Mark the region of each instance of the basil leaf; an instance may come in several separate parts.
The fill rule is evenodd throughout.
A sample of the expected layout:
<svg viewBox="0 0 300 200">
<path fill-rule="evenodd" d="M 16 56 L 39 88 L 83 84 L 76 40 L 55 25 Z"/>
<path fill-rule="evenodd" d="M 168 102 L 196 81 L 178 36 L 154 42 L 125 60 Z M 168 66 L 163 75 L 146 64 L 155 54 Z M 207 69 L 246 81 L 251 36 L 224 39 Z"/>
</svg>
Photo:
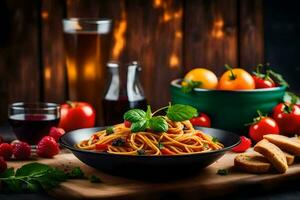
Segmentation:
<svg viewBox="0 0 300 200">
<path fill-rule="evenodd" d="M 34 163 L 36 162 L 32 163 L 31 163 L 23 165 L 22 167 L 17 170 L 15 175 L 16 177 L 21 176 L 28 176 L 33 175 L 46 173 L 51 167 L 47 165 L 39 163 Z"/>
<path fill-rule="evenodd" d="M 152 116 L 151 108 L 149 104 L 147 107 L 146 116 L 145 114 L 146 118 L 147 119 L 149 120 Z"/>
<path fill-rule="evenodd" d="M 134 132 L 144 131 L 147 127 L 148 121 L 146 119 L 142 119 L 142 120 L 132 123 L 131 127 L 131 131 Z"/>
<path fill-rule="evenodd" d="M 164 132 L 168 130 L 168 125 L 166 121 L 163 117 L 159 116 L 155 116 L 157 117 L 152 117 L 149 121 L 149 126 L 153 131 L 160 132 Z"/>
<path fill-rule="evenodd" d="M 188 120 L 198 115 L 197 111 L 198 110 L 193 107 L 188 105 L 177 104 L 170 106 L 167 110 L 167 116 L 170 120 L 175 121 L 181 121 Z"/>
<path fill-rule="evenodd" d="M 145 119 L 146 115 L 145 111 L 144 111 L 140 109 L 132 109 L 128 111 L 124 114 L 124 119 L 129 121 L 132 122 L 137 122 L 141 120 Z"/>
<path fill-rule="evenodd" d="M 15 175 L 14 168 L 9 168 L 7 169 L 3 172 L 0 174 L 0 178 L 6 178 L 11 177 Z"/>
</svg>

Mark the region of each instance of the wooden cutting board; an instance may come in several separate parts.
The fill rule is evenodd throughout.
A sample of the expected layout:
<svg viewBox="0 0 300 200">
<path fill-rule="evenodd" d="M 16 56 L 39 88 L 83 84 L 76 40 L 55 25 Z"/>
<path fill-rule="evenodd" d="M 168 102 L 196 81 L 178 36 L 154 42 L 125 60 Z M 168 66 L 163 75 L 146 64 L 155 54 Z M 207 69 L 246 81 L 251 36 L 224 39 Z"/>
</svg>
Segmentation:
<svg viewBox="0 0 300 200">
<path fill-rule="evenodd" d="M 66 152 L 58 155 L 53 159 L 44 159 L 34 160 L 37 161 L 61 168 L 72 168 L 79 165 L 87 176 L 93 174 L 101 178 L 102 183 L 91 183 L 87 180 L 70 180 L 61 184 L 60 187 L 48 192 L 49 194 L 57 198 L 76 199 L 86 198 L 93 199 L 121 199 L 128 198 L 151 199 L 157 195 L 168 192 L 175 192 L 179 195 L 185 195 L 190 194 L 202 196 L 210 196 L 212 195 L 233 192 L 244 186 L 254 184 L 267 185 L 278 183 L 284 180 L 300 177 L 300 163 L 296 163 L 289 167 L 288 171 L 284 174 L 277 174 L 273 173 L 262 175 L 249 174 L 236 171 L 232 167 L 234 158 L 237 154 L 231 153 L 227 153 L 219 160 L 205 169 L 202 170 L 197 174 L 191 177 L 174 181 L 167 181 L 164 183 L 153 183 L 127 179 L 106 174 L 98 171 L 86 165 L 80 161 L 72 154 Z M 218 169 L 225 169 L 223 168 L 230 169 L 229 175 L 221 176 L 217 174 Z M 25 162 L 10 161 L 8 165 L 16 168 L 22 166 Z"/>
</svg>

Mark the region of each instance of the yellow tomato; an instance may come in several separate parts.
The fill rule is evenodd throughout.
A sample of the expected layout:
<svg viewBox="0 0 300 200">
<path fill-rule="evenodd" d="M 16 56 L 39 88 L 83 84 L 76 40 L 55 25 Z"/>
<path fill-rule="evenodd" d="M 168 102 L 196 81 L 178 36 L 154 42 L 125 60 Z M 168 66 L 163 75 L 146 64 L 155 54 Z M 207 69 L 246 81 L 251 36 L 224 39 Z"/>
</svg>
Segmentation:
<svg viewBox="0 0 300 200">
<path fill-rule="evenodd" d="M 184 81 L 182 82 L 182 86 L 186 86 L 188 84 L 187 81 L 191 81 L 200 82 L 199 88 L 210 89 L 216 89 L 218 82 L 217 76 L 211 71 L 207 69 L 203 68 L 195 68 L 187 73 L 184 78 Z"/>
<path fill-rule="evenodd" d="M 218 89 L 223 90 L 248 90 L 255 89 L 255 83 L 253 77 L 246 71 L 240 68 L 235 68 L 225 72 L 221 77 L 219 81 Z"/>
</svg>

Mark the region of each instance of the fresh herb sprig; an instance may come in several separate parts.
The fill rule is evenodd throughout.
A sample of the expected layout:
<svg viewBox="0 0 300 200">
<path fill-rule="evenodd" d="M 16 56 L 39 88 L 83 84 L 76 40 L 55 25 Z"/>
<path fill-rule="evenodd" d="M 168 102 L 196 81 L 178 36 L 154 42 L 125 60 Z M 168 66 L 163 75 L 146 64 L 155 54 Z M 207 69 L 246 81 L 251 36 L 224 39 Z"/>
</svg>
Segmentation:
<svg viewBox="0 0 300 200">
<path fill-rule="evenodd" d="M 167 131 L 168 127 L 167 120 L 166 122 L 166 117 L 173 121 L 181 121 L 188 120 L 195 116 L 197 116 L 197 109 L 193 108 L 192 106 L 179 104 L 174 104 L 176 105 L 169 105 L 161 108 L 152 113 L 151 108 L 148 104 L 147 108 L 146 112 L 140 109 L 132 109 L 128 111 L 124 114 L 124 120 L 127 120 L 131 122 L 131 130 L 132 132 L 136 132 L 145 131 L 146 129 L 150 129 L 156 132 L 162 132 Z M 164 116 L 153 116 L 157 113 L 164 110 L 166 110 L 166 115 Z"/>
<path fill-rule="evenodd" d="M 42 163 L 32 162 L 34 163 L 29 163 L 24 165 L 15 171 L 14 168 L 9 168 L 0 174 L 0 184 L 1 186 L 0 191 L 3 192 L 36 192 L 53 188 L 57 187 L 60 183 L 65 181 L 68 179 L 86 179 L 85 175 L 79 167 L 75 167 L 74 169 L 69 172 L 65 172 L 61 170 Z"/>
<path fill-rule="evenodd" d="M 183 82 L 184 83 L 182 87 L 182 92 L 184 93 L 188 93 L 194 90 L 194 88 L 199 88 L 202 84 L 202 82 L 198 81 L 188 80 L 190 79 L 184 79 Z"/>
</svg>

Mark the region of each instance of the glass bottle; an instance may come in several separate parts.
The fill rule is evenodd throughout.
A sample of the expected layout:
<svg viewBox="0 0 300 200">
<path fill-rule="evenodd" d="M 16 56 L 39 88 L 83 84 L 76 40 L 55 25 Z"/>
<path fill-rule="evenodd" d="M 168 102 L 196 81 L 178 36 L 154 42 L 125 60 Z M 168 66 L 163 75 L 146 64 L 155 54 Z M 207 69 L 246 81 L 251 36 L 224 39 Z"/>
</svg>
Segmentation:
<svg viewBox="0 0 300 200">
<path fill-rule="evenodd" d="M 111 62 L 107 64 L 108 70 L 110 74 L 110 78 L 108 84 L 107 90 L 102 101 L 104 120 L 105 127 L 123 122 L 123 114 L 128 110 L 134 108 L 146 109 L 147 103 L 144 94 L 142 86 L 139 79 L 139 76 L 141 69 L 140 65 L 135 61 L 130 63 L 127 67 L 127 75 L 124 81 L 121 78 L 119 72 L 120 64 Z"/>
</svg>

